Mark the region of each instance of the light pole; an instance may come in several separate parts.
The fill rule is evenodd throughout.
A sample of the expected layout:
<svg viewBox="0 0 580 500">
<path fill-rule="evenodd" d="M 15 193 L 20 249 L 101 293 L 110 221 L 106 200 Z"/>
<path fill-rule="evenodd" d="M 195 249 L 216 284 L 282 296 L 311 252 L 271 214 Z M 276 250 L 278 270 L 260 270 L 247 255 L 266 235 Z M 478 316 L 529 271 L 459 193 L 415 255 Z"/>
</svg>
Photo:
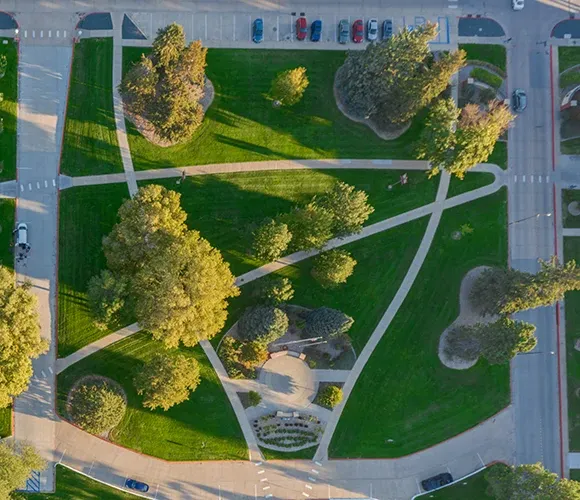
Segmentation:
<svg viewBox="0 0 580 500">
<path fill-rule="evenodd" d="M 301 343 L 310 342 L 310 343 L 323 339 L 323 337 L 314 337 L 316 338 L 311 338 L 293 341 L 283 342 L 275 344 L 272 344 L 272 347 L 276 347 L 285 345 Z M 310 345 L 312 344 L 307 344 Z"/>
<path fill-rule="evenodd" d="M 535 218 L 539 218 L 543 216 L 547 217 L 551 217 L 552 213 L 547 212 L 549 213 L 539 213 L 517 220 L 508 223 L 508 226 L 514 224 L 526 221 Z"/>
</svg>

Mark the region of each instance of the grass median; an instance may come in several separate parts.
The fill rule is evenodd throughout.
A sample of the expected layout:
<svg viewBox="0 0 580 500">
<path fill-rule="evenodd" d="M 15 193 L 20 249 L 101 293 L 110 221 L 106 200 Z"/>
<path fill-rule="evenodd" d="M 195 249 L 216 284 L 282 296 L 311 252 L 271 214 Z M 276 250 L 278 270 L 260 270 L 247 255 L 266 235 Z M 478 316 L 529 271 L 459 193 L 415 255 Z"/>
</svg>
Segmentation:
<svg viewBox="0 0 580 500">
<path fill-rule="evenodd" d="M 0 181 L 16 179 L 17 140 L 17 121 L 18 99 L 18 50 L 17 45 L 12 38 L 0 38 L 0 55 L 6 56 L 7 60 L 7 66 L 5 74 L 0 80 L 0 93 L 2 97 L 0 101 L 0 121 L 2 119 L 3 131 L 0 135 Z"/>
<path fill-rule="evenodd" d="M 427 257 L 409 294 L 363 370 L 347 403 L 331 442 L 329 453 L 332 458 L 391 458 L 407 455 L 437 444 L 474 426 L 507 406 L 510 400 L 509 366 L 491 366 L 483 359 L 468 371 L 455 371 L 445 367 L 440 361 L 437 353 L 440 336 L 459 314 L 459 290 L 463 276 L 472 268 L 483 265 L 507 266 L 506 193 L 504 189 L 497 193 L 445 211 Z M 474 231 L 455 241 L 451 235 L 468 223 Z"/>
</svg>

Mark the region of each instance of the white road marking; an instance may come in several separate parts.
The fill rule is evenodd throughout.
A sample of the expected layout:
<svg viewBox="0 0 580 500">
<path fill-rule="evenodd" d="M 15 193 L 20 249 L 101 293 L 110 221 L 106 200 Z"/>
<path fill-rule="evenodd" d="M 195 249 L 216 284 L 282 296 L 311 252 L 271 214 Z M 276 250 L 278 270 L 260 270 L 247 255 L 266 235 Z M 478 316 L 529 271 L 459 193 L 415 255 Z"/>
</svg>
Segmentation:
<svg viewBox="0 0 580 500">
<path fill-rule="evenodd" d="M 313 486 L 311 486 L 307 484 L 305 484 L 305 487 L 310 490 L 314 489 L 311 487 Z"/>
<path fill-rule="evenodd" d="M 262 465 L 262 462 L 258 462 L 253 465 L 258 466 Z"/>
<path fill-rule="evenodd" d="M 266 470 L 262 470 L 260 471 L 256 474 L 260 475 L 266 472 L 264 471 Z"/>
<path fill-rule="evenodd" d="M 236 41 L 236 17 L 234 13 L 233 22 L 233 41 Z"/>
<path fill-rule="evenodd" d="M 66 38 L 67 33 L 66 30 L 63 30 L 63 38 Z"/>
<path fill-rule="evenodd" d="M 322 464 L 320 462 L 316 461 L 313 462 L 320 467 L 322 467 Z"/>
<path fill-rule="evenodd" d="M 49 366 L 48 369 L 51 374 L 53 373 L 53 370 L 51 366 Z"/>
<path fill-rule="evenodd" d="M 308 479 L 312 482 L 316 483 L 318 481 L 314 478 L 309 476 Z"/>
<path fill-rule="evenodd" d="M 271 494 L 269 494 L 264 497 L 266 498 L 270 498 L 274 495 Z"/>
<path fill-rule="evenodd" d="M 549 181 L 549 175 L 547 175 L 545 176 L 546 182 L 547 184 Z"/>
<path fill-rule="evenodd" d="M 60 36 L 60 30 L 57 30 L 56 33 L 56 37 L 59 38 Z"/>
<path fill-rule="evenodd" d="M 265 491 L 271 488 L 270 486 L 265 486 L 264 488 L 263 486 L 263 491 Z"/>
<path fill-rule="evenodd" d="M 90 468 L 88 474 L 90 477 L 90 474 L 94 465 L 94 461 L 93 460 Z"/>
<path fill-rule="evenodd" d="M 534 175 L 531 175 L 531 183 L 534 183 Z"/>
<path fill-rule="evenodd" d="M 522 177 L 522 180 L 525 184 L 526 180 L 526 176 L 524 174 Z"/>
<path fill-rule="evenodd" d="M 30 182 L 28 185 L 29 190 L 32 190 L 32 185 Z"/>
<path fill-rule="evenodd" d="M 43 38 L 43 30 L 41 30 L 40 33 L 40 38 Z"/>
<path fill-rule="evenodd" d="M 39 182 L 35 183 L 37 184 L 37 189 L 40 189 L 40 183 Z"/>
<path fill-rule="evenodd" d="M 41 371 L 42 377 L 45 378 L 46 378 L 46 374 L 42 369 Z"/>
<path fill-rule="evenodd" d="M 33 30 L 32 33 L 32 38 L 35 38 L 35 30 Z"/>
<path fill-rule="evenodd" d="M 24 187 L 21 183 L 20 188 L 22 193 L 24 191 Z"/>
<path fill-rule="evenodd" d="M 514 183 L 517 183 L 517 175 L 514 175 Z"/>
<path fill-rule="evenodd" d="M 278 27 L 276 29 L 277 41 L 279 41 L 279 16 L 277 16 L 276 26 Z"/>
<path fill-rule="evenodd" d="M 448 8 L 451 9 L 457 9 L 458 7 L 457 5 L 453 5 L 452 4 L 448 5 Z"/>
<path fill-rule="evenodd" d="M 542 183 L 542 178 L 540 174 L 538 177 L 539 184 L 540 183 Z"/>
<path fill-rule="evenodd" d="M 310 497 L 310 495 L 304 492 L 302 492 L 302 495 L 308 498 Z"/>
<path fill-rule="evenodd" d="M 205 38 L 207 41 L 207 12 L 205 15 Z"/>
<path fill-rule="evenodd" d="M 48 30 L 48 37 L 51 38 L 51 32 L 52 34 L 51 30 Z"/>
<path fill-rule="evenodd" d="M 320 472 L 315 469 L 311 469 L 312 472 L 318 475 L 319 473 Z"/>
<path fill-rule="evenodd" d="M 262 482 L 268 481 L 268 479 L 267 478 L 263 478 L 259 481 Z"/>
<path fill-rule="evenodd" d="M 24 37 L 27 38 L 27 30 L 24 30 Z"/>
<path fill-rule="evenodd" d="M 55 188 L 56 184 L 55 179 L 52 179 L 53 188 L 54 186 Z"/>
<path fill-rule="evenodd" d="M 48 186 L 47 180 L 44 180 L 44 185 L 46 189 Z"/>
</svg>

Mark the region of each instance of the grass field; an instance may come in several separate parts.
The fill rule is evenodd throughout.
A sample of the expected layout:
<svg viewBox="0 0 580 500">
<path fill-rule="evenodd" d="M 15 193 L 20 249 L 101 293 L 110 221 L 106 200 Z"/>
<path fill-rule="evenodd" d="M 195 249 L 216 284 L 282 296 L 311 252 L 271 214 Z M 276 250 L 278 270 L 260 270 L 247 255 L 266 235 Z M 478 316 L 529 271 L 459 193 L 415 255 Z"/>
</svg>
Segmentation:
<svg viewBox="0 0 580 500">
<path fill-rule="evenodd" d="M 576 201 L 580 203 L 580 190 L 568 189 L 562 189 L 562 219 L 563 227 L 568 228 L 576 228 L 580 227 L 580 216 L 574 216 L 570 214 L 568 210 L 568 206 L 571 202 Z M 579 264 L 580 262 L 580 254 L 578 257 Z"/>
<path fill-rule="evenodd" d="M 127 185 L 123 183 L 89 187 L 71 188 L 61 192 L 60 200 L 58 292 L 58 356 L 63 357 L 109 333 L 94 327 L 88 306 L 86 292 L 88 280 L 105 268 L 105 260 L 102 250 L 102 238 L 110 232 L 116 220 L 117 211 L 123 200 L 129 197 Z"/>
<path fill-rule="evenodd" d="M 357 262 L 353 275 L 348 279 L 347 283 L 333 289 L 323 289 L 310 274 L 315 259 L 308 259 L 292 266 L 288 266 L 278 271 L 275 275 L 291 278 L 295 293 L 291 303 L 305 307 L 314 308 L 325 306 L 340 310 L 352 317 L 356 321 L 349 332 L 356 352 L 361 351 L 398 289 L 418 248 L 428 221 L 428 217 L 420 219 L 341 247 L 350 252 Z M 237 320 L 245 308 L 255 302 L 253 291 L 260 285 L 258 280 L 241 287 L 242 295 L 232 301 L 228 323 L 224 331 Z M 213 342 L 217 345 L 218 337 Z"/>
<path fill-rule="evenodd" d="M 485 186 L 494 182 L 494 174 L 483 172 L 471 172 L 466 174 L 463 180 L 461 180 L 454 176 L 452 176 L 449 187 L 447 197 L 449 198 Z"/>
<path fill-rule="evenodd" d="M 560 149 L 562 154 L 569 154 L 571 155 L 580 154 L 580 138 L 575 138 L 566 140 L 560 142 Z"/>
<path fill-rule="evenodd" d="M 483 265 L 507 266 L 506 193 L 504 188 L 499 193 L 445 211 L 432 246 L 412 289 L 364 369 L 347 403 L 331 442 L 330 456 L 336 458 L 388 458 L 402 456 L 427 448 L 470 428 L 507 406 L 510 400 L 509 366 L 490 366 L 483 359 L 468 371 L 456 372 L 442 365 L 437 354 L 440 335 L 459 313 L 458 295 L 462 278 L 472 268 Z M 475 231 L 457 241 L 450 236 L 464 223 L 469 223 Z"/>
<path fill-rule="evenodd" d="M 506 48 L 501 45 L 475 44 L 459 44 L 459 49 L 464 49 L 467 53 L 467 60 L 476 61 L 482 61 L 487 62 L 495 66 L 505 72 L 506 70 Z"/>
<path fill-rule="evenodd" d="M 577 481 L 580 481 L 580 469 L 570 469 L 570 479 Z"/>
<path fill-rule="evenodd" d="M 208 49 L 206 74 L 215 86 L 216 94 L 202 125 L 187 143 L 167 148 L 158 147 L 145 140 L 131 124 L 127 122 L 130 147 L 135 170 L 204 164 L 282 159 L 367 158 L 406 159 L 412 158 L 410 145 L 420 133 L 422 116 L 418 117 L 409 130 L 395 141 L 383 141 L 364 125 L 355 123 L 343 116 L 337 108 L 333 95 L 333 76 L 345 59 L 345 51 Z M 298 66 L 305 66 L 310 83 L 302 101 L 294 107 L 276 110 L 266 97 L 273 79 L 278 72 Z M 123 65 L 126 71 L 148 48 L 123 47 Z"/>
<path fill-rule="evenodd" d="M 439 500 L 491 500 L 495 498 L 487 494 L 488 483 L 484 476 L 491 468 L 498 467 L 505 467 L 501 464 L 497 464 L 470 477 L 453 485 L 434 492 L 427 493 L 415 498 L 422 500 L 432 499 Z"/>
<path fill-rule="evenodd" d="M 568 402 L 569 447 L 571 451 L 580 451 L 580 398 L 577 393 L 580 389 L 580 353 L 575 348 L 575 344 L 580 336 L 580 291 L 566 293 L 565 301 L 566 345 L 566 355 Z M 580 237 L 564 237 L 564 259 L 567 260 L 575 259 L 578 264 L 580 264 Z"/>
<path fill-rule="evenodd" d="M 500 167 L 505 170 L 507 169 L 508 158 L 507 151 L 507 142 L 503 141 L 498 141 L 495 145 L 494 150 L 490 156 L 487 162 L 498 165 Z"/>
<path fill-rule="evenodd" d="M 559 69 L 560 73 L 567 69 L 572 67 L 580 63 L 580 50 L 576 47 L 563 47 L 558 47 L 558 53 Z"/>
<path fill-rule="evenodd" d="M 212 245 L 221 250 L 225 260 L 229 262 L 234 274 L 239 275 L 264 263 L 248 254 L 252 243 L 252 232 L 266 217 L 288 212 L 295 204 L 307 202 L 315 195 L 325 192 L 338 180 L 343 181 L 367 192 L 369 196 L 369 203 L 376 209 L 367 222 L 374 223 L 434 201 L 439 179 L 429 180 L 424 172 L 409 172 L 409 183 L 403 186 L 397 185 L 389 192 L 388 185 L 398 182 L 401 172 L 384 170 L 300 170 L 296 171 L 272 171 L 198 176 L 188 177 L 183 184 L 177 185 L 174 179 L 153 181 L 182 193 L 182 205 L 188 214 L 187 222 L 190 227 L 199 231 Z"/>
<path fill-rule="evenodd" d="M 15 224 L 15 201 L 11 199 L 0 199 L 0 264 L 12 268 L 14 263 L 12 250 L 13 240 L 12 231 Z M 0 438 L 11 435 L 11 408 L 0 408 Z M 1 85 L 2 80 L 0 80 Z"/>
<path fill-rule="evenodd" d="M 268 448 L 260 447 L 260 448 L 266 460 L 312 460 L 316 452 L 317 446 L 313 446 L 302 450 L 291 452 L 285 452 L 267 449 Z"/>
<path fill-rule="evenodd" d="M 559 74 L 559 84 L 560 88 L 564 88 L 568 86 L 576 85 L 580 83 L 580 72 L 576 69 L 563 74 Z"/>
<path fill-rule="evenodd" d="M 201 348 L 188 349 L 182 348 L 179 352 L 197 358 L 201 371 L 201 384 L 186 402 L 175 406 L 166 412 L 160 409 L 152 411 L 142 407 L 142 399 L 133 388 L 132 379 L 142 365 L 161 349 L 160 343 L 151 339 L 149 333 L 141 332 L 104 349 L 73 365 L 58 376 L 58 409 L 62 416 L 66 415 L 64 405 L 69 390 L 76 380 L 86 375 L 95 374 L 108 377 L 120 383 L 127 394 L 128 408 L 122 421 L 113 432 L 112 440 L 118 444 L 149 455 L 172 461 L 216 460 L 246 460 L 248 456 L 246 445 L 236 417 L 218 378 Z"/>
<path fill-rule="evenodd" d="M 113 107 L 112 78 L 113 38 L 87 38 L 74 45 L 74 55 L 71 80 L 69 91 L 61 167 L 62 173 L 69 175 L 89 175 L 122 172 L 123 168 L 117 138 Z"/>
<path fill-rule="evenodd" d="M 3 161 L 3 166 L 0 167 L 0 181 L 16 179 L 17 119 L 18 81 L 18 51 L 17 46 L 11 38 L 0 38 L 0 55 L 5 55 L 7 59 L 7 68 L 4 76 L 0 81 L 0 93 L 3 97 L 0 103 L 0 118 L 3 122 L 4 130 L 0 135 L 0 162 Z M 3 44 L 4 40 L 8 42 L 6 45 Z"/>
</svg>

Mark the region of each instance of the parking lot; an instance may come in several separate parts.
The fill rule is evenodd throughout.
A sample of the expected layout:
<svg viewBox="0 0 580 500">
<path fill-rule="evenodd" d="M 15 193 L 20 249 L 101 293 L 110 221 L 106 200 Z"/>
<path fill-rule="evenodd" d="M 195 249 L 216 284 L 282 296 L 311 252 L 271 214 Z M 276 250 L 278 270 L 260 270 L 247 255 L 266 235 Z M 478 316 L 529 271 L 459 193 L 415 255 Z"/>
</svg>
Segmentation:
<svg viewBox="0 0 580 500">
<path fill-rule="evenodd" d="M 264 25 L 263 45 L 268 48 L 273 48 L 283 44 L 289 48 L 305 48 L 311 45 L 316 45 L 320 48 L 338 48 L 338 24 L 341 19 L 346 19 L 352 29 L 352 22 L 361 18 L 365 26 L 369 18 L 377 18 L 380 29 L 384 20 L 388 19 L 392 20 L 394 33 L 402 29 L 412 29 L 429 21 L 435 23 L 439 28 L 438 35 L 433 44 L 448 44 L 450 40 L 450 23 L 447 16 L 395 16 L 377 13 L 366 16 L 348 15 L 310 14 L 304 11 L 297 11 L 289 14 L 282 14 L 274 12 L 246 13 L 201 12 L 197 13 L 133 13 L 128 15 L 150 42 L 158 29 L 175 21 L 183 26 L 188 40 L 202 40 L 207 46 L 224 47 L 246 47 L 252 44 L 252 25 L 255 19 L 262 18 Z M 322 20 L 322 30 L 320 42 L 311 42 L 309 36 L 303 41 L 296 40 L 296 20 L 303 15 L 307 20 L 309 28 L 314 20 Z M 368 41 L 358 44 L 353 43 L 351 30 L 347 46 L 364 46 Z M 383 30 L 379 30 L 379 38 Z"/>
</svg>

